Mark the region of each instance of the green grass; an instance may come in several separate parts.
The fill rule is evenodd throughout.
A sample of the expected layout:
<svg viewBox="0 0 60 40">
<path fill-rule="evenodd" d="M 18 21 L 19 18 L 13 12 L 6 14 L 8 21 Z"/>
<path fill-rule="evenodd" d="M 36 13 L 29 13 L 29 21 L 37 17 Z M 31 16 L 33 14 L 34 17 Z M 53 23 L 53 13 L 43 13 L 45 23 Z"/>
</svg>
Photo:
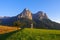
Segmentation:
<svg viewBox="0 0 60 40">
<path fill-rule="evenodd" d="M 60 40 L 60 30 L 54 30 L 42 29 L 36 29 L 27 28 L 13 32 L 1 35 L 0 38 L 0 40 Z"/>
</svg>

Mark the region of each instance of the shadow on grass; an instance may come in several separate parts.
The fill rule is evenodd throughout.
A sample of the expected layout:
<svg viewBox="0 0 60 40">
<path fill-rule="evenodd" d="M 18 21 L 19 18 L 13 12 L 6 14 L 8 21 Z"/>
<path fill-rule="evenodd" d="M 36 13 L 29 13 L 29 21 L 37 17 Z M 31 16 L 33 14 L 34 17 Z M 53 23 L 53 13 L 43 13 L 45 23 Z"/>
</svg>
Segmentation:
<svg viewBox="0 0 60 40">
<path fill-rule="evenodd" d="M 19 30 L 17 30 L 9 33 L 1 34 L 0 35 L 0 40 L 6 40 L 6 38 L 7 38 L 13 34 L 17 32 L 23 30 L 21 29 Z"/>
</svg>

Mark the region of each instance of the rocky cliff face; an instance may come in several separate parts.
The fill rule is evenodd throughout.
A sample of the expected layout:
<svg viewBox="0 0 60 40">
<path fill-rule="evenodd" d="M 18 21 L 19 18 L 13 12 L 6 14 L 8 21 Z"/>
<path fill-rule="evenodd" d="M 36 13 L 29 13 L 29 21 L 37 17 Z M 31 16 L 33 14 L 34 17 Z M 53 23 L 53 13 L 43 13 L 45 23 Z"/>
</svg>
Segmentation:
<svg viewBox="0 0 60 40">
<path fill-rule="evenodd" d="M 23 12 L 19 14 L 18 17 L 19 18 L 26 18 L 32 20 L 32 14 L 29 10 L 29 9 L 26 8 L 22 11 Z"/>
<path fill-rule="evenodd" d="M 45 15 L 47 14 L 42 11 L 39 11 L 35 14 L 33 14 L 33 18 L 36 19 L 40 20 L 47 19 L 48 19 L 47 15 Z"/>
<path fill-rule="evenodd" d="M 39 11 L 35 14 L 31 15 L 33 14 L 29 11 L 30 10 L 26 8 L 18 15 L 16 16 L 19 18 L 26 18 L 32 20 L 33 19 L 37 19 L 41 20 L 44 19 L 48 19 L 47 15 L 45 15 L 47 14 L 42 11 Z"/>
</svg>

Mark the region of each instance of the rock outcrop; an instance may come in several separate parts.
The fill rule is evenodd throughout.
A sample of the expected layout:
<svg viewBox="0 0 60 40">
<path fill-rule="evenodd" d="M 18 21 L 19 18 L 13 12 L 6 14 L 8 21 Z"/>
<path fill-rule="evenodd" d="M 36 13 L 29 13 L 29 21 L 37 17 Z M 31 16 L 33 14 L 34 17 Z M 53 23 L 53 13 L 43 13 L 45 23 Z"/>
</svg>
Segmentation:
<svg viewBox="0 0 60 40">
<path fill-rule="evenodd" d="M 47 14 L 42 11 L 39 11 L 35 14 L 33 14 L 33 18 L 36 19 L 40 20 L 47 19 L 48 19 L 47 15 L 45 15 Z"/>
<path fill-rule="evenodd" d="M 22 13 L 21 12 L 18 16 L 18 18 L 26 18 L 32 20 L 32 13 L 28 10 L 30 9 L 25 8 Z"/>
</svg>

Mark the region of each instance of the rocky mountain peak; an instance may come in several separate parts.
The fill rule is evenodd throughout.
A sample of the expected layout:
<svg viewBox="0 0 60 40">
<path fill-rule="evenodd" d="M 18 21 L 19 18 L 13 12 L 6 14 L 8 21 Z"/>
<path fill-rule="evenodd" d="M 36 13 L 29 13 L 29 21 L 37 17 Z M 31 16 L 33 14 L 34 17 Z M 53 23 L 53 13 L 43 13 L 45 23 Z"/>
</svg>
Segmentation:
<svg viewBox="0 0 60 40">
<path fill-rule="evenodd" d="M 47 19 L 48 19 L 48 17 L 46 13 L 44 13 L 44 18 Z"/>
<path fill-rule="evenodd" d="M 27 8 L 25 8 L 18 16 L 18 18 L 26 18 L 32 20 L 33 19 L 37 19 L 41 20 L 44 19 L 48 19 L 47 15 L 45 15 L 47 14 L 42 11 L 39 11 L 35 14 L 32 15 L 31 11 Z"/>
<path fill-rule="evenodd" d="M 38 11 L 35 15 L 35 18 L 40 20 L 44 19 L 48 19 L 47 15 L 45 15 L 47 14 L 42 11 Z"/>
<path fill-rule="evenodd" d="M 44 16 L 44 12 L 43 11 L 39 11 L 38 10 L 37 15 L 42 16 Z"/>
<path fill-rule="evenodd" d="M 26 10 L 30 10 L 27 8 L 23 9 Z"/>
<path fill-rule="evenodd" d="M 18 14 L 18 18 L 26 18 L 32 20 L 32 14 L 28 8 L 25 8 L 20 14 L 19 16 Z"/>
</svg>

